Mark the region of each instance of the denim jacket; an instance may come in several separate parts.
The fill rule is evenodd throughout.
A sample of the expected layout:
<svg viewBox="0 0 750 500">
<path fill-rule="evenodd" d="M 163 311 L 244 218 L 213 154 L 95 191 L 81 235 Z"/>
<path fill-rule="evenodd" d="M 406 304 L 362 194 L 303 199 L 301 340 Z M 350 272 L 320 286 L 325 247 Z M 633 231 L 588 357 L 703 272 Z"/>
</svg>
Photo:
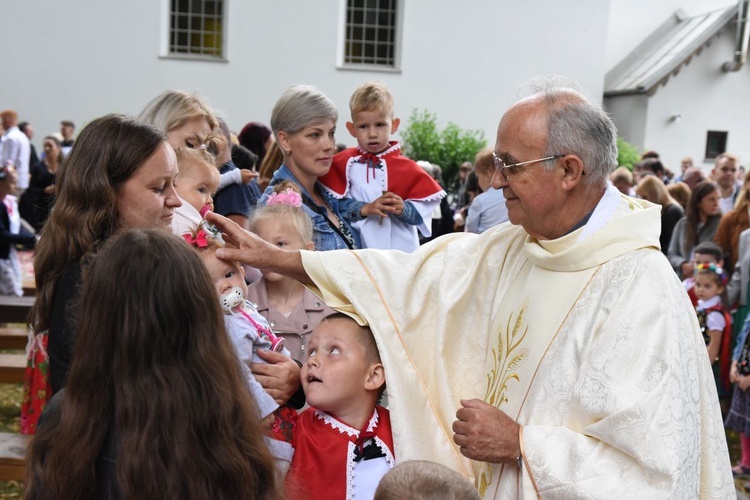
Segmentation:
<svg viewBox="0 0 750 500">
<path fill-rule="evenodd" d="M 316 250 L 323 251 L 349 248 L 344 240 L 326 221 L 326 207 L 317 205 L 313 200 L 309 193 L 298 181 L 286 166 L 282 165 L 274 174 L 268 186 L 258 202 L 259 205 L 265 205 L 269 197 L 273 192 L 273 186 L 285 180 L 293 182 L 302 191 L 303 199 L 307 202 L 302 204 L 302 209 L 311 217 L 313 224 L 313 242 Z M 354 239 L 355 248 L 361 248 L 361 241 L 358 233 L 343 216 L 339 207 L 339 201 L 328 194 L 319 182 L 316 182 L 316 187 L 320 195 L 324 197 L 333 212 L 339 215 L 340 223 L 346 227 Z"/>
<path fill-rule="evenodd" d="M 739 361 L 744 346 L 750 331 L 750 315 L 745 319 L 741 332 L 737 335 L 736 344 L 733 351 L 732 356 L 732 361 Z"/>
</svg>

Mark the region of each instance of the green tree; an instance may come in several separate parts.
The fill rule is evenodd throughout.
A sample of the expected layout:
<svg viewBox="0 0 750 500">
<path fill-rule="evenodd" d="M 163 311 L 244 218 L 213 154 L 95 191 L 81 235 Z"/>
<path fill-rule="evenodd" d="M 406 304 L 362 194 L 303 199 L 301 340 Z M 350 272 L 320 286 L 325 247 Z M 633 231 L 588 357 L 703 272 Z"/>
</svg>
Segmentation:
<svg viewBox="0 0 750 500">
<path fill-rule="evenodd" d="M 618 137 L 617 141 L 618 157 L 618 166 L 626 166 L 632 172 L 634 164 L 640 160 L 640 153 L 638 152 L 638 148 L 624 139 Z"/>
<path fill-rule="evenodd" d="M 454 123 L 450 122 L 444 129 L 440 130 L 437 125 L 437 115 L 428 111 L 415 109 L 408 120 L 407 125 L 400 131 L 403 151 L 406 156 L 414 160 L 424 160 L 441 166 L 444 180 L 448 184 L 452 183 L 457 176 L 459 165 L 465 161 L 473 161 L 477 153 L 486 146 L 487 142 L 482 131 L 478 130 L 464 130 Z"/>
</svg>

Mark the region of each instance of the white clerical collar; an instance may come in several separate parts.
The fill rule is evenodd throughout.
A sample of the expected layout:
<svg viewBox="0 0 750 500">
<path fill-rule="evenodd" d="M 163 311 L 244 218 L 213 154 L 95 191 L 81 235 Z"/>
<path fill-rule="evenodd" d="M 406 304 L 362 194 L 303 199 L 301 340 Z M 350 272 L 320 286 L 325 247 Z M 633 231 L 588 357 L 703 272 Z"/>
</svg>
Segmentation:
<svg viewBox="0 0 750 500">
<path fill-rule="evenodd" d="M 582 241 L 586 238 L 592 235 L 607 224 L 611 219 L 620 202 L 622 196 L 619 190 L 612 185 L 608 185 L 603 196 L 599 201 L 579 237 L 578 242 Z"/>
</svg>

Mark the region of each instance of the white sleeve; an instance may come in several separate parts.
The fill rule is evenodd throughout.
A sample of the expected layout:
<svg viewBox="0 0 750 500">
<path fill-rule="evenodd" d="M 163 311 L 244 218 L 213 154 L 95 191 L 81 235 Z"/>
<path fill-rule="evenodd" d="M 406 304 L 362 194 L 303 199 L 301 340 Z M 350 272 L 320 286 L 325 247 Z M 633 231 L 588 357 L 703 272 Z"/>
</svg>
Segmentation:
<svg viewBox="0 0 750 500">
<path fill-rule="evenodd" d="M 222 189 L 227 186 L 233 184 L 241 184 L 242 182 L 241 172 L 239 168 L 220 174 L 220 181 L 218 189 Z"/>
<path fill-rule="evenodd" d="M 471 205 L 470 204 L 465 224 L 465 231 L 478 234 L 480 233 L 480 222 L 482 211 L 483 213 L 482 200 L 475 198 Z"/>
<path fill-rule="evenodd" d="M 718 331 L 723 332 L 726 326 L 726 321 L 724 315 L 716 311 L 712 311 L 714 312 L 709 313 L 706 319 L 706 325 L 710 331 Z"/>
<path fill-rule="evenodd" d="M 0 161 L 4 162 L 9 160 L 13 162 L 14 166 L 19 167 L 17 158 L 20 153 L 20 148 L 18 142 L 9 136 L 2 144 L 2 154 L 0 157 Z"/>
<path fill-rule="evenodd" d="M 257 361 L 254 357 L 254 339 L 257 339 L 257 333 L 251 328 L 242 328 L 243 324 L 239 318 L 234 316 L 225 316 L 225 324 L 228 335 L 238 357 L 238 360 L 242 368 L 243 376 L 250 392 L 254 398 L 259 408 L 261 420 L 277 409 L 279 405 L 274 400 L 254 377 L 250 369 L 250 364 Z"/>
</svg>

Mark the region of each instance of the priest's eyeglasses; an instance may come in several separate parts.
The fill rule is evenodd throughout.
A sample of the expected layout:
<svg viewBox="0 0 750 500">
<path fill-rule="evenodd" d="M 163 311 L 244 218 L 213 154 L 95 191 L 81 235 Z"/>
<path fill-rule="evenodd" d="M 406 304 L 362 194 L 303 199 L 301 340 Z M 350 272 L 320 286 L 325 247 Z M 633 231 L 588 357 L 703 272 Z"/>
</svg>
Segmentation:
<svg viewBox="0 0 750 500">
<path fill-rule="evenodd" d="M 502 159 L 498 157 L 496 153 L 492 151 L 492 155 L 497 172 L 505 182 L 508 182 L 509 175 L 513 173 L 515 168 L 531 164 L 557 159 L 566 156 L 566 154 L 560 154 L 538 159 L 506 165 Z"/>
</svg>

